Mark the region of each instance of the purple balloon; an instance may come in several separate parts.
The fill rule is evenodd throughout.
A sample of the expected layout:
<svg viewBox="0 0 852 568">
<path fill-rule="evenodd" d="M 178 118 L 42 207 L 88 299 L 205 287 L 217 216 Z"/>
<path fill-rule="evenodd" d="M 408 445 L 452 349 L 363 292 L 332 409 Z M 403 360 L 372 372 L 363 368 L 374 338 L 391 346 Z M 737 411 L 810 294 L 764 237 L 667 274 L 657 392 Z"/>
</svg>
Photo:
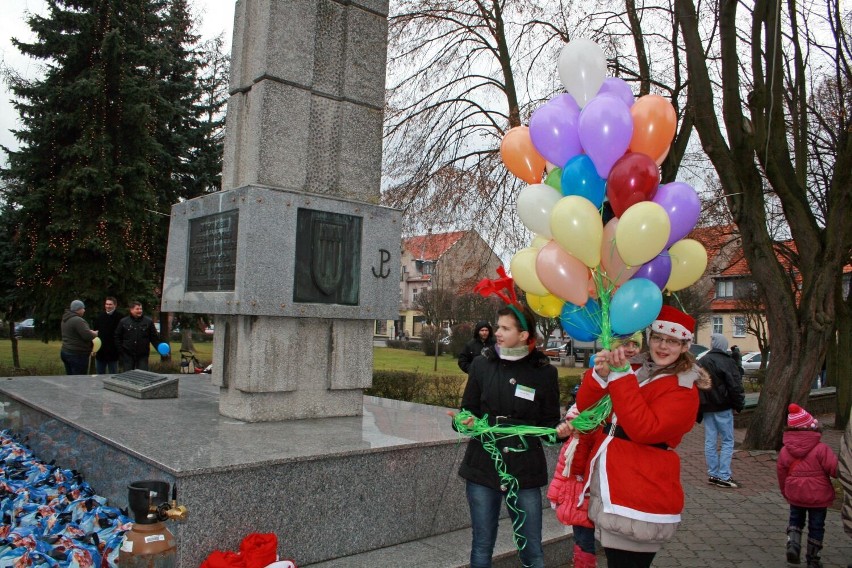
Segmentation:
<svg viewBox="0 0 852 568">
<path fill-rule="evenodd" d="M 632 279 L 644 278 L 651 281 L 661 290 L 663 290 L 671 274 L 671 270 L 672 266 L 671 259 L 669 252 L 665 250 L 652 260 L 646 263 L 633 275 Z"/>
<path fill-rule="evenodd" d="M 633 129 L 633 121 L 628 106 L 620 99 L 610 94 L 605 94 L 593 98 L 581 111 L 579 121 L 579 138 L 583 148 L 594 164 L 599 176 L 603 178 L 607 177 L 613 165 L 627 150 L 632 137 Z"/>
<path fill-rule="evenodd" d="M 672 182 L 668 184 L 660 185 L 652 201 L 663 207 L 669 218 L 671 226 L 670 235 L 666 247 L 670 246 L 687 235 L 694 227 L 699 217 L 701 208 L 700 200 L 697 193 L 690 185 L 683 182 Z"/>
<path fill-rule="evenodd" d="M 597 94 L 610 94 L 619 98 L 630 108 L 635 101 L 634 95 L 629 85 L 622 79 L 614 77 L 607 77 L 604 81 Z"/>
<path fill-rule="evenodd" d="M 532 115 L 529 126 L 529 131 L 532 143 L 538 152 L 548 161 L 560 167 L 564 166 L 569 159 L 582 153 L 578 132 L 579 108 L 570 95 L 566 95 L 571 101 L 553 99 L 538 108 Z"/>
</svg>

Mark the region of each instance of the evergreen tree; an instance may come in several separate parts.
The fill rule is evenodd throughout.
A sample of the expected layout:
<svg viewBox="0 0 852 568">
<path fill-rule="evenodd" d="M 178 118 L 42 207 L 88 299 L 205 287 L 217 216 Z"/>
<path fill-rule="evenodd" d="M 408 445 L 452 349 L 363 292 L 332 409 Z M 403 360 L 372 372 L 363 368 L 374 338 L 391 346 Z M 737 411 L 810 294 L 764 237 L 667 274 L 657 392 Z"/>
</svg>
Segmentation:
<svg viewBox="0 0 852 568">
<path fill-rule="evenodd" d="M 31 16 L 28 22 L 37 39 L 32 43 L 14 42 L 21 52 L 45 63 L 45 75 L 41 80 L 11 85 L 24 128 L 15 132 L 22 148 L 8 152 L 9 166 L 0 172 L 6 184 L 5 201 L 15 208 L 20 219 L 20 246 L 23 254 L 17 280 L 37 320 L 45 322 L 46 337 L 58 336 L 61 314 L 75 297 L 97 305 L 106 294 L 115 295 L 121 304 L 137 298 L 150 310 L 156 308 L 164 261 L 170 206 L 181 198 L 194 197 L 202 191 L 193 181 L 194 151 L 204 115 L 196 108 L 203 97 L 196 81 L 201 60 L 192 50 L 195 39 L 185 0 L 50 0 L 47 16 Z"/>
</svg>

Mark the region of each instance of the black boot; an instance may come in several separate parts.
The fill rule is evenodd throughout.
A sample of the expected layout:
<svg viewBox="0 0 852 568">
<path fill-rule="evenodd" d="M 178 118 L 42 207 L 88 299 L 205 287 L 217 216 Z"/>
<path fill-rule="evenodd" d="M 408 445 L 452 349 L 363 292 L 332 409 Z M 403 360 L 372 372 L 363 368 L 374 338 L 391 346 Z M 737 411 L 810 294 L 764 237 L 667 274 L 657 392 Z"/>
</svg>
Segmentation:
<svg viewBox="0 0 852 568">
<path fill-rule="evenodd" d="M 820 554 L 822 547 L 822 541 L 813 540 L 809 538 L 807 541 L 807 549 L 806 556 L 808 568 L 822 568 L 823 566 L 820 560 Z"/>
<path fill-rule="evenodd" d="M 798 527 L 788 527 L 787 532 L 786 559 L 789 564 L 800 564 L 801 541 L 802 533 L 801 529 Z"/>
</svg>

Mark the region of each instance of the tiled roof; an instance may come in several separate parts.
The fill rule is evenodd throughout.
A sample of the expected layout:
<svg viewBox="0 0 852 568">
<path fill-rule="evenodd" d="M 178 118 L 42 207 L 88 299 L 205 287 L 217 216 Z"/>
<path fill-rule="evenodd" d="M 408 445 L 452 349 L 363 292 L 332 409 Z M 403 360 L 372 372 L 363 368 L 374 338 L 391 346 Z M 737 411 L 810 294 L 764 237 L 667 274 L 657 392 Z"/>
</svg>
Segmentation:
<svg viewBox="0 0 852 568">
<path fill-rule="evenodd" d="M 411 237 L 403 239 L 403 249 L 411 254 L 415 259 L 422 260 L 437 260 L 467 233 L 467 231 L 454 231 L 456 232 L 430 234 Z"/>
</svg>

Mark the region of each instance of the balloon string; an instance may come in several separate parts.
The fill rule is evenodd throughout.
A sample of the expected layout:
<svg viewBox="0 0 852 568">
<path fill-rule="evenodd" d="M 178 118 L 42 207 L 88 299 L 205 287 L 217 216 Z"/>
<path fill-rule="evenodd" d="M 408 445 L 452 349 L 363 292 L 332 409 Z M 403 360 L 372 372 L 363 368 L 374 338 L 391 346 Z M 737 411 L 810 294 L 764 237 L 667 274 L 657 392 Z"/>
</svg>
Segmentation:
<svg viewBox="0 0 852 568">
<path fill-rule="evenodd" d="M 501 490 L 505 491 L 507 508 L 513 513 L 512 518 L 513 540 L 517 549 L 521 552 L 526 546 L 527 540 L 520 532 L 526 519 L 526 513 L 517 504 L 519 485 L 517 479 L 508 472 L 502 453 L 521 452 L 530 449 L 526 437 L 540 437 L 545 444 L 554 445 L 558 443 L 555 429 L 535 426 L 499 424 L 489 425 L 486 415 L 479 419 L 469 411 L 463 410 L 454 416 L 455 429 L 461 434 L 477 439 L 492 459 L 501 485 Z M 501 450 L 497 445 L 498 441 L 515 436 L 520 442 L 519 448 L 506 446 Z M 464 423 L 472 418 L 473 422 L 469 426 Z"/>
</svg>

